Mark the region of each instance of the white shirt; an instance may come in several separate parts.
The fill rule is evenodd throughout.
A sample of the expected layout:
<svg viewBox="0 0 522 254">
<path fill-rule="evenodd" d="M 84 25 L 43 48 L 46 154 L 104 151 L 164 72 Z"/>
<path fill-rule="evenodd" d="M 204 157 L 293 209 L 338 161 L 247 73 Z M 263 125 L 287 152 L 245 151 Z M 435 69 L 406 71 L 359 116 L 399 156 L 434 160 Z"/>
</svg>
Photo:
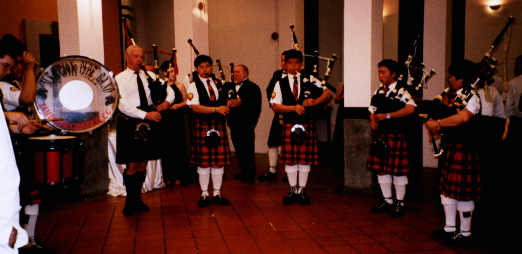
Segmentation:
<svg viewBox="0 0 522 254">
<path fill-rule="evenodd" d="M 27 233 L 19 224 L 19 212 L 21 208 L 19 198 L 19 188 L 20 178 L 8 129 L 4 113 L 0 106 L 0 253 L 17 253 L 17 248 L 18 248 L 28 243 L 28 237 Z M 18 231 L 17 238 L 15 245 L 15 249 L 11 249 L 8 245 L 9 237 L 13 227 Z"/>
<path fill-rule="evenodd" d="M 479 113 L 481 109 L 480 100 L 479 96 L 473 91 L 470 92 L 473 94 L 472 96 L 467 103 L 465 109 L 474 115 L 478 114 Z M 463 90 L 462 88 L 458 90 L 456 94 L 458 95 L 462 94 Z"/>
<path fill-rule="evenodd" d="M 516 77 L 509 81 L 509 89 L 508 94 L 506 100 L 506 108 L 505 106 L 506 114 L 507 116 L 511 116 L 522 117 L 522 113 L 519 109 L 520 97 L 522 93 L 522 75 L 520 75 Z"/>
<path fill-rule="evenodd" d="M 200 105 L 198 90 L 197 90 L 195 82 L 192 82 L 187 89 L 187 105 L 191 106 L 192 105 Z M 209 88 L 208 90 L 207 80 L 210 80 L 211 86 L 213 90 L 216 97 L 216 100 L 219 100 L 219 93 L 216 85 L 212 79 L 210 78 L 205 78 L 199 77 L 201 81 L 202 81 L 208 96 L 210 97 Z"/>
<path fill-rule="evenodd" d="M 283 99 L 281 90 L 280 83 L 281 82 L 277 81 L 274 87 L 273 93 L 272 93 L 270 101 L 270 105 L 278 104 L 282 105 L 283 103 Z M 288 78 L 289 82 L 288 83 L 291 91 L 293 90 L 294 82 L 294 77 L 298 76 L 297 77 L 298 85 L 298 92 L 297 96 L 299 99 L 301 92 L 301 81 L 300 77 L 301 75 L 302 74 L 298 73 L 296 75 L 288 74 L 284 74 L 282 78 L 282 79 L 287 78 Z M 325 89 L 324 88 L 319 80 L 315 78 L 311 77 L 311 78 L 310 82 L 316 86 L 320 88 Z"/>
<path fill-rule="evenodd" d="M 485 116 L 493 116 L 502 118 L 506 118 L 503 101 L 501 96 L 495 87 L 491 86 L 486 86 L 478 90 L 479 95 L 481 103 L 481 114 Z M 486 99 L 486 93 L 485 89 L 487 89 L 492 99 L 491 102 Z"/>
<path fill-rule="evenodd" d="M 21 89 L 20 89 L 9 83 L 8 82 L 0 81 L 0 89 L 3 95 L 3 102 L 6 110 L 8 111 L 12 111 L 16 109 L 20 104 L 19 100 L 21 92 Z"/>
<path fill-rule="evenodd" d="M 126 115 L 133 118 L 144 119 L 147 113 L 146 111 L 141 110 L 136 107 L 140 105 L 140 99 L 138 89 L 137 80 L 137 76 L 133 70 L 127 68 L 122 72 L 118 74 L 115 78 L 117 82 L 120 95 L 120 99 L 118 107 L 121 112 Z M 143 84 L 147 99 L 148 104 L 151 105 L 152 101 L 150 97 L 150 91 L 148 85 L 147 77 L 144 71 L 140 70 L 139 74 Z M 172 89 L 167 89 L 167 94 L 166 101 L 173 104 L 174 98 L 174 93 Z M 151 77 L 155 80 L 155 74 L 151 72 L 148 72 Z"/>
</svg>

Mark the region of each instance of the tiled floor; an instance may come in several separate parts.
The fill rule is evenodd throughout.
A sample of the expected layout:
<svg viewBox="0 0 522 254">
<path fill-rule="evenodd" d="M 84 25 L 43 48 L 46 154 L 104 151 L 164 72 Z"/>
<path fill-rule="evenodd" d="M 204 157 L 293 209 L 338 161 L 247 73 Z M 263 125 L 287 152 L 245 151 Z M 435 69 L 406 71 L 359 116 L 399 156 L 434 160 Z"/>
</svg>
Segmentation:
<svg viewBox="0 0 522 254">
<path fill-rule="evenodd" d="M 121 212 L 124 198 L 95 197 L 81 202 L 57 204 L 43 208 L 36 234 L 45 246 L 57 253 L 116 253 L 120 254 L 141 253 L 213 253 L 427 253 L 488 253 L 488 249 L 478 245 L 467 249 L 447 247 L 431 239 L 431 232 L 439 227 L 442 217 L 440 209 L 428 193 L 422 201 L 408 203 L 409 209 L 405 217 L 394 219 L 387 215 L 372 215 L 368 211 L 375 201 L 372 197 L 356 194 L 337 195 L 331 186 L 324 186 L 325 182 L 338 182 L 328 176 L 313 173 L 310 194 L 313 204 L 307 208 L 300 205 L 283 206 L 281 200 L 288 187 L 280 182 L 270 184 L 262 183 L 250 185 L 237 182 L 229 172 L 224 183 L 224 195 L 231 200 L 232 206 L 212 206 L 202 209 L 197 207 L 199 192 L 198 185 L 176 186 L 143 194 L 145 202 L 152 208 L 150 212 L 131 217 L 124 217 Z"/>
</svg>

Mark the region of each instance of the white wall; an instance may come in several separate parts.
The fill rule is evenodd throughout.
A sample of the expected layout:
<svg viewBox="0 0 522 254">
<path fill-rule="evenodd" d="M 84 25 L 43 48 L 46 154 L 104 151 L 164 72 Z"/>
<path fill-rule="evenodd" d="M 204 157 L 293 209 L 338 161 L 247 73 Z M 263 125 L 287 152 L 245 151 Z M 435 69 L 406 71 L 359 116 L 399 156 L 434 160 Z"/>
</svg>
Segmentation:
<svg viewBox="0 0 522 254">
<path fill-rule="evenodd" d="M 295 24 L 299 40 L 303 41 L 303 28 L 304 24 L 303 9 L 303 0 L 280 1 L 276 0 L 221 0 L 219 1 L 209 1 L 209 45 L 210 55 L 215 59 L 221 59 L 228 80 L 230 76 L 229 63 L 244 64 L 250 69 L 250 79 L 260 87 L 262 94 L 262 112 L 256 130 L 256 153 L 267 153 L 267 140 L 273 113 L 268 106 L 265 90 L 274 71 L 280 68 L 280 52 L 291 47 L 289 24 Z M 271 40 L 272 32 L 278 32 L 280 36 L 278 41 Z"/>
<path fill-rule="evenodd" d="M 383 3 L 383 59 L 389 59 L 398 60 L 398 34 L 399 12 L 399 0 L 384 0 Z"/>
<path fill-rule="evenodd" d="M 506 23 L 508 16 L 514 16 L 515 22 L 512 26 L 512 35 L 508 59 L 508 72 L 509 78 L 513 78 L 513 73 L 514 61 L 516 57 L 522 54 L 522 0 L 506 0 L 496 1 L 503 3 L 502 7 L 497 11 L 492 11 L 487 7 L 487 3 L 491 0 L 466 0 L 465 43 L 465 57 L 476 62 L 480 61 L 490 45 Z M 498 49 L 494 55 L 501 63 L 503 63 L 504 59 L 506 39 L 498 46 Z M 500 64 L 497 73 L 502 78 L 504 68 L 503 64 Z"/>
</svg>

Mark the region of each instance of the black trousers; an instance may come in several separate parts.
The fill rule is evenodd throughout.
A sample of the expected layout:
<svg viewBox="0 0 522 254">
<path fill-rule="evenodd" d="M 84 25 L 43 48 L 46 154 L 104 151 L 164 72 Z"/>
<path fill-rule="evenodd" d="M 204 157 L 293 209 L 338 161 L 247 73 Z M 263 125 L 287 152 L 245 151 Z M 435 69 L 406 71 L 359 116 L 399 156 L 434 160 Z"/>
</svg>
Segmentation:
<svg viewBox="0 0 522 254">
<path fill-rule="evenodd" d="M 248 126 L 240 125 L 231 126 L 231 137 L 236 153 L 240 166 L 240 173 L 247 179 L 254 179 L 256 173 L 255 158 L 255 135 L 254 128 Z"/>
</svg>

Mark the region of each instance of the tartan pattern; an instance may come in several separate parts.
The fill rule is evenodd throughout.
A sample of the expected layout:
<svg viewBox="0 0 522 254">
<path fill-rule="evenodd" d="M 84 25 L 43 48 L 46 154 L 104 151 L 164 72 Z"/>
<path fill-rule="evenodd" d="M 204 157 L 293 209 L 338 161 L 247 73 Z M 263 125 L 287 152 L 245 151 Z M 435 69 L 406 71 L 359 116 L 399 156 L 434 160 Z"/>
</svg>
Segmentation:
<svg viewBox="0 0 522 254">
<path fill-rule="evenodd" d="M 215 119 L 209 120 L 207 119 L 203 120 L 194 116 L 193 121 L 191 147 L 191 164 L 201 167 L 222 167 L 230 164 L 230 146 L 229 148 L 227 133 L 224 119 Z M 208 130 L 213 128 L 220 132 L 220 141 L 218 146 L 214 148 L 209 148 L 205 143 L 205 137 Z"/>
<path fill-rule="evenodd" d="M 308 165 L 318 165 L 318 160 L 317 135 L 315 129 L 312 119 L 307 122 L 302 124 L 306 130 L 307 136 L 303 144 L 299 145 L 293 144 L 290 137 L 292 124 L 290 123 L 284 123 L 282 131 L 282 141 L 281 152 L 279 158 L 279 162 L 284 165 L 293 165 L 297 164 Z"/>
<path fill-rule="evenodd" d="M 439 163 L 439 168 L 441 169 L 440 186 L 440 190 L 442 195 L 461 201 L 479 200 L 480 196 L 480 165 L 478 153 L 477 151 L 468 151 L 463 144 L 455 144 L 451 143 L 444 145 L 447 151 Z"/>
<path fill-rule="evenodd" d="M 407 144 L 404 134 L 400 133 L 381 133 L 371 138 L 379 138 L 383 140 L 388 146 L 388 150 L 385 158 L 381 158 L 370 151 L 367 161 L 367 168 L 372 171 L 379 175 L 393 175 L 400 176 L 409 174 L 410 168 L 408 159 Z"/>
</svg>

